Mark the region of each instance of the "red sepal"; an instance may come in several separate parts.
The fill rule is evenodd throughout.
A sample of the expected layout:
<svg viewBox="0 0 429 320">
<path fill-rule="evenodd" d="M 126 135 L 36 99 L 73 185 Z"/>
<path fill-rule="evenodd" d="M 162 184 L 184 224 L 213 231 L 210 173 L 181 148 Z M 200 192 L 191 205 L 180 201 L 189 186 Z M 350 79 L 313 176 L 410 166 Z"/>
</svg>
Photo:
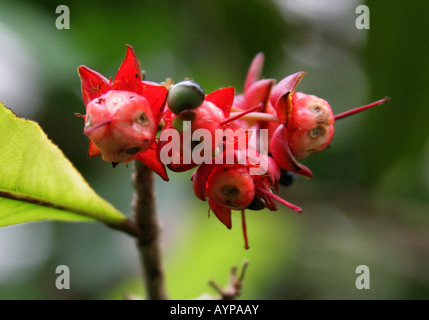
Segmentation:
<svg viewBox="0 0 429 320">
<path fill-rule="evenodd" d="M 136 158 L 149 168 L 158 174 L 163 180 L 168 181 L 169 181 L 165 166 L 160 160 L 157 155 L 157 147 L 156 142 L 154 142 L 151 147 L 147 150 L 138 154 L 137 154 Z"/>
<path fill-rule="evenodd" d="M 244 92 L 245 94 L 250 87 L 250 86 L 259 80 L 261 76 L 264 63 L 264 54 L 261 52 L 256 55 L 252 61 L 250 66 L 248 72 L 245 82 L 244 88 Z"/>
<path fill-rule="evenodd" d="M 88 155 L 89 157 L 93 157 L 98 156 L 102 154 L 98 147 L 90 140 L 89 139 L 89 144 Z"/>
<path fill-rule="evenodd" d="M 265 107 L 268 101 L 270 94 L 272 88 L 275 83 L 275 79 L 264 79 L 256 82 L 250 86 L 244 96 L 245 108 L 246 109 L 256 106 L 260 103 L 262 103 L 265 109 L 261 111 L 266 113 Z"/>
<path fill-rule="evenodd" d="M 129 91 L 141 94 L 141 89 L 142 85 L 141 80 L 141 72 L 140 65 L 136 56 L 133 47 L 127 44 L 127 50 L 126 55 L 116 75 L 112 86 L 112 90 L 120 90 Z"/>
<path fill-rule="evenodd" d="M 79 76 L 81 80 L 81 89 L 83 101 L 86 107 L 89 102 L 98 97 L 104 94 L 111 89 L 111 84 L 109 80 L 99 73 L 81 64 L 78 69 Z"/>
<path fill-rule="evenodd" d="M 193 188 L 194 190 L 195 195 L 201 200 L 205 201 L 206 199 L 206 183 L 209 176 L 215 166 L 214 164 L 202 164 L 194 173 L 192 177 Z"/>
<path fill-rule="evenodd" d="M 146 98 L 150 105 L 154 115 L 158 115 L 157 123 L 162 118 L 165 105 L 168 91 L 164 86 L 151 82 L 147 81 L 143 81 L 141 88 L 141 95 Z"/>
<path fill-rule="evenodd" d="M 273 89 L 271 92 L 270 101 L 272 105 L 275 108 L 277 116 L 281 123 L 287 123 L 288 118 L 290 114 L 292 106 L 291 99 L 291 94 L 293 94 L 296 87 L 305 74 L 306 73 L 301 71 L 288 76 L 280 81 Z"/>
<path fill-rule="evenodd" d="M 219 205 L 214 202 L 210 200 L 209 201 L 209 205 L 211 209 L 219 220 L 229 229 L 231 229 L 232 225 L 231 216 L 231 209 L 227 207 Z"/>
<path fill-rule="evenodd" d="M 279 187 L 279 182 L 281 175 L 280 169 L 278 165 L 275 160 L 271 157 L 268 157 L 268 166 L 267 173 L 270 184 L 277 192 Z"/>
<path fill-rule="evenodd" d="M 206 94 L 205 100 L 208 101 L 212 102 L 214 104 L 224 112 L 225 118 L 229 117 L 232 105 L 234 100 L 235 88 L 233 87 L 227 87 L 225 88 L 219 89 L 207 95 Z"/>
<path fill-rule="evenodd" d="M 270 151 L 272 156 L 281 169 L 292 171 L 304 176 L 311 178 L 312 174 L 310 170 L 305 166 L 299 163 L 293 155 L 290 149 L 289 144 L 287 140 L 287 131 L 284 125 L 280 125 L 276 130 L 271 140 L 270 145 Z"/>
</svg>

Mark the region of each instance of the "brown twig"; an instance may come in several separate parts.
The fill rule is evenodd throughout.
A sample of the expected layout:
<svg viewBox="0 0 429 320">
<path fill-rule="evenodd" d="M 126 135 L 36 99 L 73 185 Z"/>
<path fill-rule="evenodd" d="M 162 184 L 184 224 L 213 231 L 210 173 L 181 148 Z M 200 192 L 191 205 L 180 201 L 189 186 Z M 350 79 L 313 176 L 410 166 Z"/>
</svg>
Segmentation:
<svg viewBox="0 0 429 320">
<path fill-rule="evenodd" d="M 214 300 L 235 300 L 240 296 L 243 285 L 243 281 L 247 267 L 249 263 L 248 260 L 244 261 L 240 276 L 237 278 L 237 267 L 235 266 L 232 267 L 231 271 L 229 284 L 224 288 L 222 288 L 218 285 L 212 280 L 209 281 L 209 284 L 221 295 L 218 297 L 214 297 L 207 295 L 203 295 L 197 299 Z"/>
<path fill-rule="evenodd" d="M 146 290 L 146 298 L 150 300 L 166 300 L 167 296 L 164 278 L 164 272 L 162 262 L 160 240 L 160 226 L 156 214 L 156 210 L 154 188 L 154 176 L 153 172 L 139 161 L 137 159 L 134 163 L 133 182 L 135 189 L 135 193 L 133 201 L 134 218 L 140 232 L 137 239 L 137 244 L 141 258 Z"/>
<path fill-rule="evenodd" d="M 111 228 L 116 230 L 121 231 L 135 238 L 139 238 L 141 233 L 139 228 L 135 221 L 134 221 L 130 219 L 125 219 L 124 221 L 119 224 L 107 224 L 107 226 Z"/>
<path fill-rule="evenodd" d="M 167 300 L 167 296 L 162 263 L 160 242 L 159 238 L 160 234 L 160 228 L 156 213 L 154 186 L 154 176 L 153 172 L 139 161 L 134 161 L 133 182 L 135 192 L 133 202 L 134 217 L 135 221 L 128 219 L 119 225 L 110 225 L 110 227 L 124 232 L 136 238 L 142 264 L 146 290 L 146 298 L 150 300 Z M 223 289 L 212 280 L 208 283 L 221 295 L 218 297 L 213 297 L 209 295 L 203 295 L 196 299 L 225 300 L 235 300 L 240 296 L 243 284 L 245 273 L 248 266 L 248 261 L 244 261 L 240 276 L 237 277 L 237 268 L 235 265 L 231 270 L 229 284 Z M 138 297 L 132 296 L 126 296 L 125 299 L 130 300 L 138 299 Z"/>
</svg>

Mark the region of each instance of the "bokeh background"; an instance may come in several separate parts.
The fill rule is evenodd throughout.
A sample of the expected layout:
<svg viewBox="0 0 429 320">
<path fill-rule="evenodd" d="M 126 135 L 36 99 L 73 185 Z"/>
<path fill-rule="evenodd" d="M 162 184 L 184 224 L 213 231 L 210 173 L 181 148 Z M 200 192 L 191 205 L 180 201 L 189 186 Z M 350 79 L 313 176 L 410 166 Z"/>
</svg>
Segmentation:
<svg viewBox="0 0 429 320">
<path fill-rule="evenodd" d="M 84 113 L 76 67 L 83 64 L 107 76 L 114 76 L 124 56 L 126 43 L 133 46 L 149 80 L 160 82 L 169 77 L 177 81 L 190 76 L 209 92 L 223 86 L 235 86 L 240 93 L 248 66 L 255 53 L 264 52 L 267 57 L 263 77 L 280 79 L 301 69 L 308 73 L 297 89 L 327 99 L 336 113 L 389 96 L 392 101 L 370 111 L 339 121 L 331 147 L 302 161 L 313 170 L 313 180 L 299 178 L 293 186 L 281 189 L 281 196 L 305 209 L 299 216 L 281 206 L 278 212 L 247 212 L 250 250 L 244 250 L 239 212 L 233 215 L 233 229 L 228 231 L 214 216 L 207 220 L 207 204 L 195 198 L 189 178 L 191 173 L 170 174 L 171 182 L 156 181 L 158 208 L 163 227 L 162 238 L 169 295 L 175 299 L 192 299 L 204 293 L 216 294 L 207 283 L 211 278 L 221 285 L 227 284 L 230 267 L 250 260 L 242 298 L 249 299 L 429 299 L 429 109 L 427 95 L 429 85 L 428 4 L 421 1 L 290 0 L 144 1 L 23 1 L 0 0 L 0 100 L 20 116 L 36 120 L 99 194 L 129 216 L 133 190 L 130 178 L 132 169 L 121 165 L 115 169 L 100 159 L 88 159 L 82 120 L 74 116 L 75 112 Z M 0 299 L 122 299 L 125 293 L 143 294 L 138 256 L 133 240 L 98 223 L 71 224 L 55 222 L 41 222 L 0 228 Z M 71 269 L 71 290 L 55 289 L 55 267 L 66 264 Z M 55 29 L 56 7 L 62 4 L 70 7 L 70 30 Z M 370 10 L 370 30 L 357 30 L 355 7 L 367 4 Z M 356 290 L 357 265 L 367 265 L 370 270 L 370 290 Z"/>
</svg>

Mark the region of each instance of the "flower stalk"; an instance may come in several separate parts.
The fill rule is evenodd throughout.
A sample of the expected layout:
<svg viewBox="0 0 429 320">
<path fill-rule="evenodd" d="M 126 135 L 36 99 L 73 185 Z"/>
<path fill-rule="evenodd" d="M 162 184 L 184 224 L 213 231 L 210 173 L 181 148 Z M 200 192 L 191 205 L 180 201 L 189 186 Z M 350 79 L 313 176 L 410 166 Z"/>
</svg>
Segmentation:
<svg viewBox="0 0 429 320">
<path fill-rule="evenodd" d="M 250 112 L 244 115 L 240 115 L 243 113 L 241 112 L 233 112 L 229 115 L 232 117 L 239 116 L 238 118 L 242 119 L 243 120 L 254 120 L 270 122 L 281 123 L 280 122 L 277 116 L 271 114 L 259 112 Z"/>
</svg>

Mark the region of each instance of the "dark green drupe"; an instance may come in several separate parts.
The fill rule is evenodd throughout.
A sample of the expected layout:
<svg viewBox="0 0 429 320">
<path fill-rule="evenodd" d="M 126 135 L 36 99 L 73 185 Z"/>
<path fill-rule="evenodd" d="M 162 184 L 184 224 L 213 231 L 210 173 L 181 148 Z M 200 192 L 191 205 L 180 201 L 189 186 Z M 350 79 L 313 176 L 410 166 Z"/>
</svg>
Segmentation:
<svg viewBox="0 0 429 320">
<path fill-rule="evenodd" d="M 169 108 L 173 113 L 178 114 L 185 110 L 194 109 L 198 107 L 203 103 L 205 96 L 204 91 L 200 85 L 190 80 L 186 80 L 178 83 L 173 86 L 170 90 L 168 96 L 167 101 Z"/>
<path fill-rule="evenodd" d="M 283 170 L 282 168 L 281 172 L 280 183 L 281 184 L 284 186 L 290 186 L 295 182 L 297 178 L 297 174 L 291 171 Z"/>
</svg>

